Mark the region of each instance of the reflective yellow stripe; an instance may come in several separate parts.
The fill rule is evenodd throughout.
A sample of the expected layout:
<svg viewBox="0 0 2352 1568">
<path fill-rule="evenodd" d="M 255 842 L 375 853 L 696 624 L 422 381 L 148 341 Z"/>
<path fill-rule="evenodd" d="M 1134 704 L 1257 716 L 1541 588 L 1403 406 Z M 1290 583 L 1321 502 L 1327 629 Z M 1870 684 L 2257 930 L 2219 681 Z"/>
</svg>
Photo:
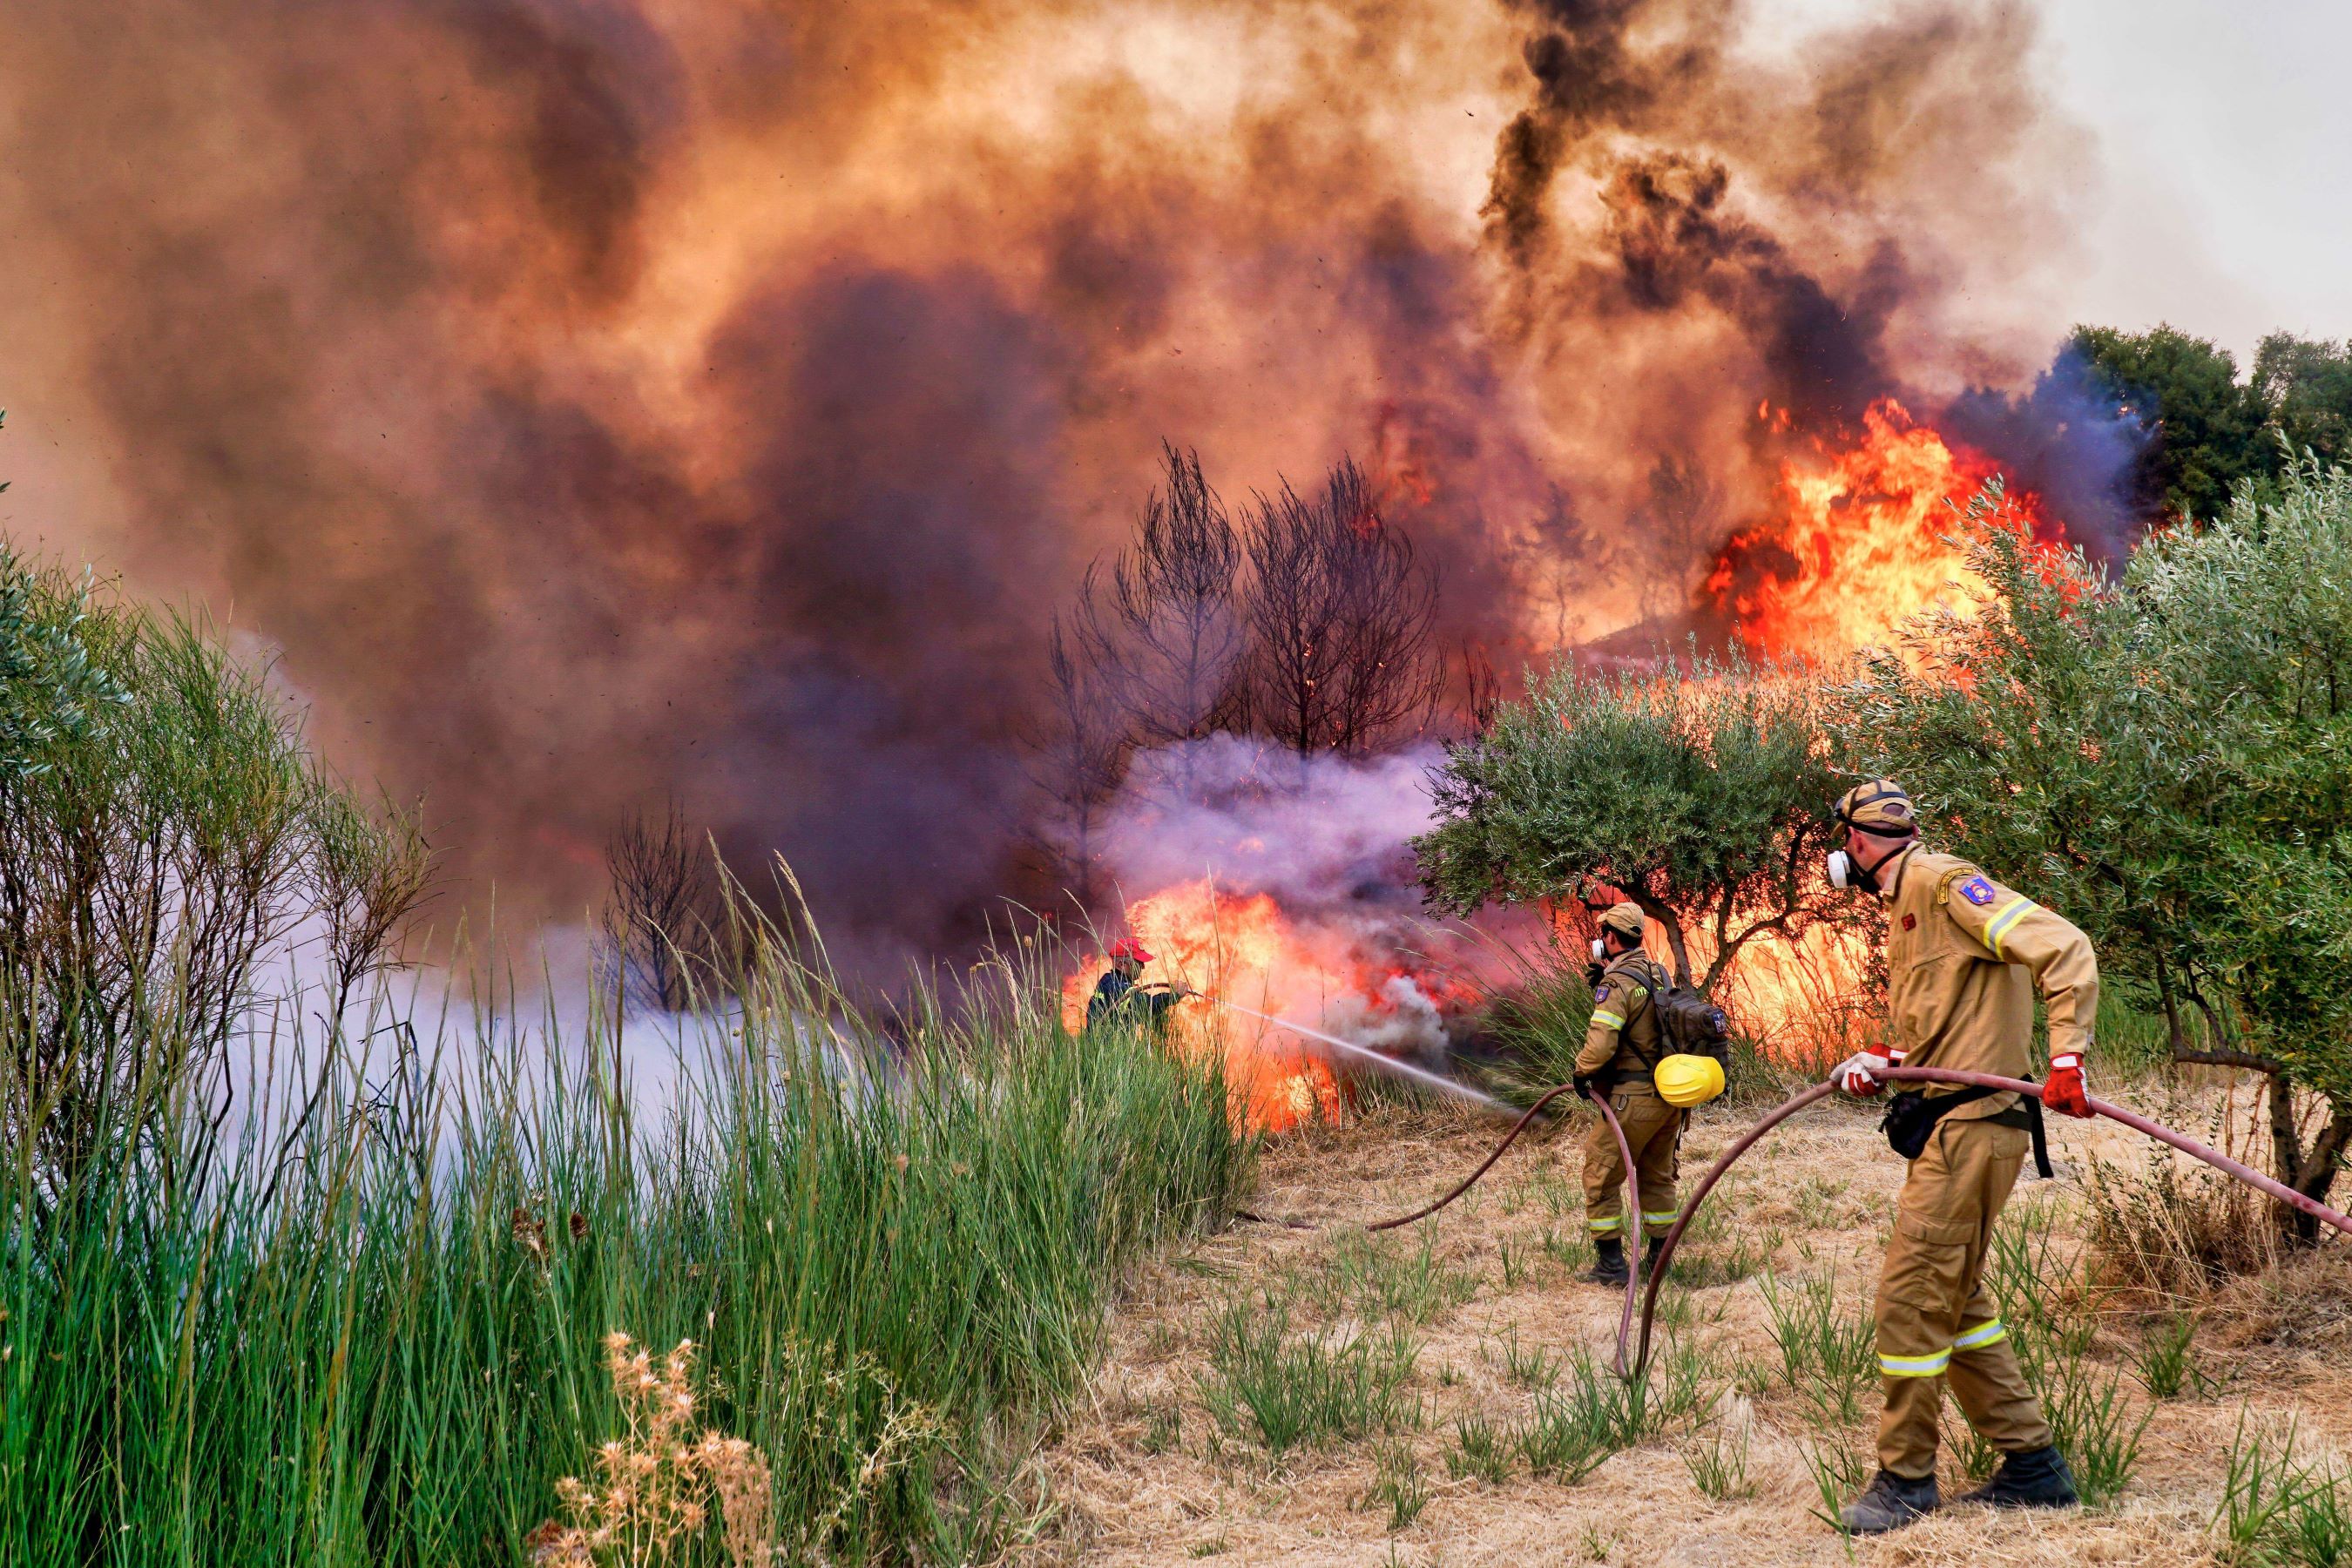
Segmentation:
<svg viewBox="0 0 2352 1568">
<path fill-rule="evenodd" d="M 1893 1356 L 1882 1352 L 1878 1355 L 1879 1368 L 1884 1375 L 1900 1377 L 1930 1377 L 1943 1374 L 1948 1369 L 1951 1351 L 1946 1350 L 1930 1355 L 1919 1356 Z"/>
<path fill-rule="evenodd" d="M 1670 1224 L 1679 1216 L 1679 1210 L 1674 1211 L 1643 1211 L 1643 1217 L 1645 1224 L 1654 1225 L 1664 1225 Z"/>
<path fill-rule="evenodd" d="M 1953 1347 L 1956 1352 L 1968 1351 L 1985 1347 L 2006 1339 L 2006 1326 L 1997 1319 L 1964 1330 L 1956 1340 Z"/>
<path fill-rule="evenodd" d="M 1591 1021 L 1612 1029 L 1622 1029 L 1625 1021 L 1623 1017 L 1613 1013 L 1603 1011 L 1595 1011 L 1591 1016 Z"/>
<path fill-rule="evenodd" d="M 1616 1231 L 1623 1226 L 1623 1217 L 1620 1215 L 1589 1219 L 1590 1230 L 1597 1234 Z"/>
<path fill-rule="evenodd" d="M 2032 901 L 2021 897 L 2003 908 L 1989 923 L 1984 940 L 1985 945 L 1998 957 L 2005 957 L 2002 945 L 2005 936 L 2023 916 L 2036 907 Z"/>
</svg>

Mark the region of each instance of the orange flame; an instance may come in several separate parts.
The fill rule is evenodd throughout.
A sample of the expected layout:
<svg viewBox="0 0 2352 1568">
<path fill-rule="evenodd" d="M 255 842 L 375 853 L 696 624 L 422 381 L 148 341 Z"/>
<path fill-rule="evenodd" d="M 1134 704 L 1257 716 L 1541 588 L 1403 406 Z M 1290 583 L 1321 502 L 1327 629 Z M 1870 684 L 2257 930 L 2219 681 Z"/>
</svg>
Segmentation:
<svg viewBox="0 0 2352 1568">
<path fill-rule="evenodd" d="M 1199 879 L 1161 890 L 1129 907 L 1129 927 L 1154 956 L 1143 980 L 1174 982 L 1272 1014 L 1312 1021 L 1332 999 L 1361 991 L 1346 963 L 1323 953 L 1301 935 L 1269 894 L 1237 895 Z M 1253 1130 L 1280 1131 L 1310 1119 L 1337 1121 L 1341 1106 L 1340 1088 L 1330 1066 L 1289 1033 L 1199 999 L 1178 1004 L 1167 1037 L 1175 1048 L 1196 1059 L 1223 1059 L 1237 1121 Z M 1108 961 L 1093 955 L 1064 982 L 1064 1021 L 1075 1032 L 1084 1027 L 1087 1004 Z"/>
<path fill-rule="evenodd" d="M 1987 590 L 1951 540 L 1969 500 L 1999 469 L 1990 459 L 1916 422 L 1897 401 L 1884 398 L 1865 412 L 1861 437 L 1843 451 L 1822 446 L 1815 459 L 1783 464 L 1775 517 L 1728 542 L 1706 584 L 1707 594 L 1732 616 L 1741 640 L 1752 654 L 1822 665 L 1887 639 L 1895 626 L 1942 604 L 1969 604 Z M 1865 993 L 1868 942 L 1852 929 L 1816 928 L 1796 942 L 1769 937 L 1750 943 L 1726 974 L 1721 998 L 1775 1058 L 1793 1066 L 1822 1068 L 1877 1037 L 1879 1026 Z M 2011 491 L 2002 522 L 2053 551 L 2064 533 L 2031 492 Z M 1759 408 L 1759 421 L 1775 433 L 1788 429 L 1785 411 Z"/>
<path fill-rule="evenodd" d="M 1883 642 L 1895 626 L 1945 601 L 1984 590 L 1948 538 L 1972 494 L 1998 470 L 1990 460 L 1918 424 L 1893 399 L 1883 399 L 1866 411 L 1862 438 L 1846 451 L 1822 453 L 1820 463 L 1787 462 L 1781 469 L 1778 515 L 1768 523 L 1737 535 L 1727 543 L 1705 587 L 1715 603 L 1730 613 L 1751 653 L 1820 663 L 1837 659 L 1868 644 Z M 2016 527 L 2045 540 L 2060 534 L 2030 492 L 2012 492 L 2006 512 Z"/>
</svg>

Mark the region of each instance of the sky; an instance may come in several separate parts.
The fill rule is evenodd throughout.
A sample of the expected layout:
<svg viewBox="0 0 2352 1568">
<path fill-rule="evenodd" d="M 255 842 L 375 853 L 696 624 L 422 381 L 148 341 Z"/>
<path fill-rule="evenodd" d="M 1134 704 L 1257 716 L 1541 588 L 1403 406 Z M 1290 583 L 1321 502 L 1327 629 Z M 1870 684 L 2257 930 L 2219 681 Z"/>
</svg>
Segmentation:
<svg viewBox="0 0 2352 1568">
<path fill-rule="evenodd" d="M 2263 333 L 2282 328 L 2310 337 L 2352 338 L 2352 89 L 2344 67 L 2352 58 L 2352 5 L 2343 0 L 2044 0 L 2031 8 L 2042 26 L 2043 80 L 2089 134 L 2083 163 L 2053 173 L 2082 200 L 2083 266 L 2062 280 L 2056 305 L 2068 319 L 2135 329 L 2167 321 L 2224 343 L 2245 363 Z M 1871 15 L 1887 7 L 1866 0 L 1775 0 L 1809 25 Z"/>
</svg>

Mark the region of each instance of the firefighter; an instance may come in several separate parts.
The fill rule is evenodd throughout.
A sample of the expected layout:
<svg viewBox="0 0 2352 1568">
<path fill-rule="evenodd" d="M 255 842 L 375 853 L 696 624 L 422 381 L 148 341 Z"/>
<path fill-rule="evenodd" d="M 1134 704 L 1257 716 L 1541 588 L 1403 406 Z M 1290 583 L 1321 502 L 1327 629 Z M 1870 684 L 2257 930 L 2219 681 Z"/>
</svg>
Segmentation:
<svg viewBox="0 0 2352 1568">
<path fill-rule="evenodd" d="M 1639 1223 L 1653 1240 L 1665 1234 L 1676 1217 L 1677 1151 L 1687 1113 L 1668 1104 L 1656 1091 L 1653 1076 L 1666 1049 L 1653 994 L 1666 978 L 1643 948 L 1643 915 L 1636 904 L 1620 901 L 1601 915 L 1594 951 L 1601 966 L 1587 1038 L 1575 1061 L 1573 1081 L 1579 1094 L 1596 1092 L 1605 1095 L 1623 1133 L 1637 1172 Z M 1627 1221 L 1622 1192 L 1625 1174 L 1618 1145 L 1605 1121 L 1596 1119 L 1584 1147 L 1583 1184 L 1587 1218 L 1596 1254 L 1595 1265 L 1583 1278 L 1595 1284 L 1623 1286 L 1629 1278 L 1622 1243 Z"/>
<path fill-rule="evenodd" d="M 2078 1500 L 2070 1472 L 2019 1364 L 1983 1277 L 1989 1238 L 2030 1145 L 2038 1147 L 2039 1114 L 2017 1094 L 1930 1084 L 1914 1100 L 1899 1095 L 1888 1120 L 1889 1142 L 1912 1156 L 1882 1268 L 1874 1316 L 1885 1406 L 1878 1435 L 1879 1470 L 1867 1489 L 1841 1511 L 1842 1525 L 1854 1535 L 1899 1530 L 1939 1505 L 1936 1472 L 1939 1410 L 1947 1384 L 1971 1426 L 2004 1456 L 1990 1482 L 1957 1500 L 2001 1507 L 2065 1507 Z M 1963 861 L 1922 847 L 1912 801 L 1892 780 L 1872 780 L 1847 792 L 1833 808 L 1845 845 L 1828 858 L 1832 884 L 1874 891 L 1885 904 L 1889 1040 L 1843 1062 L 1833 1076 L 1849 1095 L 1875 1096 L 1891 1064 L 2027 1077 L 2036 984 L 2046 1004 L 2052 1059 L 2042 1106 L 2074 1117 L 2089 1116 L 2083 1069 L 2097 1001 L 2096 959 L 2084 932 Z"/>
<path fill-rule="evenodd" d="M 1194 994 L 1182 986 L 1139 984 L 1143 969 L 1154 957 L 1136 938 L 1124 938 L 1111 945 L 1109 968 L 1098 980 L 1087 1009 L 1087 1027 L 1090 1031 L 1106 1025 L 1141 1020 L 1157 1035 L 1164 1031 L 1169 1012 L 1179 1000 Z"/>
</svg>

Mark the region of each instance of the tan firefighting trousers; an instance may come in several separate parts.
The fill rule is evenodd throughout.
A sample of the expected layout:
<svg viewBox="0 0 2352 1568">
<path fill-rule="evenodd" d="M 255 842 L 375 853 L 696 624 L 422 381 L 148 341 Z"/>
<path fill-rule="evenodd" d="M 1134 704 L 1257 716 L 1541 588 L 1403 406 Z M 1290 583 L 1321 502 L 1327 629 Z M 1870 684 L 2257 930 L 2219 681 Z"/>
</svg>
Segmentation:
<svg viewBox="0 0 2352 1568">
<path fill-rule="evenodd" d="M 1685 1113 L 1664 1101 L 1647 1088 L 1620 1085 L 1610 1094 L 1610 1103 L 1618 1119 L 1634 1162 L 1643 1231 L 1651 1237 L 1664 1236 L 1677 1215 L 1678 1145 Z M 1584 1145 L 1583 1186 L 1588 1224 L 1594 1237 L 1621 1237 L 1625 1226 L 1622 1191 L 1624 1169 L 1616 1141 L 1606 1122 L 1596 1114 Z"/>
<path fill-rule="evenodd" d="M 1885 1399 L 1877 1444 L 1881 1466 L 1896 1476 L 1917 1480 L 1935 1473 L 1941 1398 L 1947 1380 L 1964 1415 L 1978 1432 L 2003 1454 L 2032 1451 L 2050 1445 L 2053 1435 L 2021 1371 L 1982 1273 L 1992 1227 L 2016 1180 L 2031 1139 L 2025 1131 L 1976 1119 L 1938 1123 L 1920 1157 L 1910 1165 L 1885 1253 L 1875 1306 L 1876 1346 Z"/>
</svg>

